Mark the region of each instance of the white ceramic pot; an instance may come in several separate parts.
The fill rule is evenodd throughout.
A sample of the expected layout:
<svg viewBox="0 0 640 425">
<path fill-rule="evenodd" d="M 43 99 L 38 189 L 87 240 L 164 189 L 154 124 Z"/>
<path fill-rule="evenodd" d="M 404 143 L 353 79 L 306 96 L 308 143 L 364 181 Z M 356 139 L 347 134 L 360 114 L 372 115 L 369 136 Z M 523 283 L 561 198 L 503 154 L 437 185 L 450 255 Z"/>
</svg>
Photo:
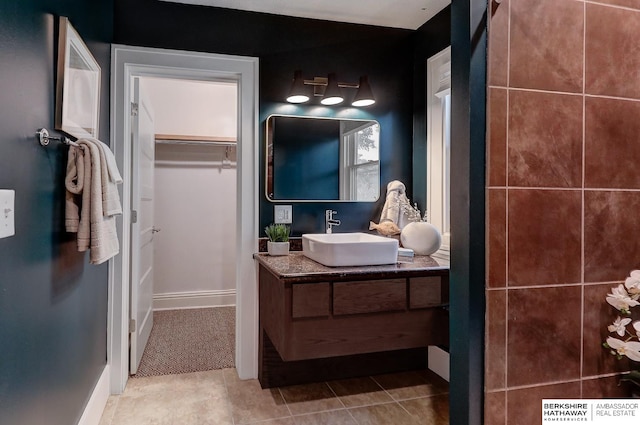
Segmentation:
<svg viewBox="0 0 640 425">
<path fill-rule="evenodd" d="M 290 247 L 290 242 L 275 242 L 267 241 L 267 250 L 269 255 L 274 256 L 281 256 L 288 255 Z"/>
<path fill-rule="evenodd" d="M 440 233 L 436 227 L 427 222 L 413 222 L 408 224 L 402 229 L 401 236 L 401 242 L 403 247 L 412 249 L 416 255 L 430 255 L 436 252 L 440 247 L 442 238 Z"/>
</svg>

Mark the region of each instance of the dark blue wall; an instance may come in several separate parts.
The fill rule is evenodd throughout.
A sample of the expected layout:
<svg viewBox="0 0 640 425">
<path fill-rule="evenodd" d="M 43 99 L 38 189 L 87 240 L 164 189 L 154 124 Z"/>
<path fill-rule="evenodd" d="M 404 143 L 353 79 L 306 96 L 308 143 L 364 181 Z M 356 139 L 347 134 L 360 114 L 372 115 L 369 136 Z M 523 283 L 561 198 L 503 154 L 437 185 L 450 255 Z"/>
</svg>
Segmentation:
<svg viewBox="0 0 640 425">
<path fill-rule="evenodd" d="M 57 15 L 68 16 L 102 67 L 101 139 L 109 141 L 109 79 L 113 0 L 32 0 L 0 1 L 0 188 L 16 190 L 16 235 L 0 240 L 0 423 L 10 425 L 71 425 L 77 422 L 106 362 L 107 302 L 107 266 L 89 266 L 87 255 L 76 253 L 74 239 L 64 231 L 64 174 L 67 148 L 55 142 L 47 148 L 40 147 L 33 134 L 40 127 L 54 128 L 54 80 Z"/>
<path fill-rule="evenodd" d="M 429 58 L 447 47 L 451 44 L 451 6 L 448 6 L 418 29 L 415 34 L 414 57 L 414 97 L 413 146 L 413 196 L 412 201 L 417 202 L 420 209 L 424 211 L 426 204 L 426 183 L 427 173 L 426 166 L 427 148 L 426 141 L 427 133 L 426 110 L 426 94 L 427 86 L 426 63 Z"/>
<path fill-rule="evenodd" d="M 378 120 L 381 126 L 381 197 L 377 203 L 333 202 L 293 203 L 293 235 L 323 230 L 325 209 L 334 208 L 342 222 L 340 232 L 367 229 L 369 220 L 378 220 L 384 201 L 386 183 L 397 178 L 405 183 L 410 193 L 412 186 L 413 31 L 288 17 L 205 7 L 174 4 L 152 0 L 116 0 L 114 34 L 115 42 L 125 44 L 252 56 L 260 58 L 260 141 L 260 159 L 264 158 L 264 134 L 266 118 L 273 113 L 297 115 L 330 116 Z M 298 69 L 303 70 L 305 77 L 324 76 L 335 71 L 340 81 L 357 82 L 360 75 L 368 75 L 377 101 L 375 105 L 365 108 L 337 107 L 324 107 L 317 103 L 295 106 L 284 102 L 294 73 Z M 268 201 L 264 192 L 264 162 L 260 161 L 260 183 L 259 223 L 261 228 L 273 221 L 273 203 Z"/>
</svg>

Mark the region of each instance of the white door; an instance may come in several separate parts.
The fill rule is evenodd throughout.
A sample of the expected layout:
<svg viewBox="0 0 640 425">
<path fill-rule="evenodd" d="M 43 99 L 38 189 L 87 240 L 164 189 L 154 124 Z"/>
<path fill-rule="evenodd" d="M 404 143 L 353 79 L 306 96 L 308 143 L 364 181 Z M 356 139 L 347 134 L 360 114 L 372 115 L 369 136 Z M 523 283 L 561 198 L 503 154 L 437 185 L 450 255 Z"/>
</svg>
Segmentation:
<svg viewBox="0 0 640 425">
<path fill-rule="evenodd" d="M 153 325 L 153 312 L 152 308 L 153 290 L 153 236 L 156 231 L 153 226 L 154 220 L 153 198 L 154 192 L 154 173 L 155 135 L 153 117 L 153 112 L 141 86 L 139 78 L 134 78 L 134 102 L 132 110 L 132 209 L 136 212 L 131 227 L 132 242 L 131 253 L 131 304 L 130 373 L 135 374 L 139 365 Z"/>
</svg>

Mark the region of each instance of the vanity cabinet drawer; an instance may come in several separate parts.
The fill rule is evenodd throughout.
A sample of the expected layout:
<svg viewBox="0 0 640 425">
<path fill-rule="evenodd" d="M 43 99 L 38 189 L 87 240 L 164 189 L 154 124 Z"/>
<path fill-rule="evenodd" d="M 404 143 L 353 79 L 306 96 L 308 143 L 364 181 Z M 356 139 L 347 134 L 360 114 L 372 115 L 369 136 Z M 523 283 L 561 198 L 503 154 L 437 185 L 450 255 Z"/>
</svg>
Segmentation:
<svg viewBox="0 0 640 425">
<path fill-rule="evenodd" d="M 333 293 L 333 315 L 341 315 L 406 310 L 406 279 L 385 279 L 387 280 L 340 282 L 334 282 Z"/>
<path fill-rule="evenodd" d="M 426 277 L 409 278 L 409 305 L 410 309 L 432 307 L 448 303 L 448 287 L 442 276 L 424 276 Z"/>
<path fill-rule="evenodd" d="M 330 313 L 330 283 L 325 282 L 321 283 L 292 284 L 292 318 L 318 317 L 327 317 Z"/>
</svg>

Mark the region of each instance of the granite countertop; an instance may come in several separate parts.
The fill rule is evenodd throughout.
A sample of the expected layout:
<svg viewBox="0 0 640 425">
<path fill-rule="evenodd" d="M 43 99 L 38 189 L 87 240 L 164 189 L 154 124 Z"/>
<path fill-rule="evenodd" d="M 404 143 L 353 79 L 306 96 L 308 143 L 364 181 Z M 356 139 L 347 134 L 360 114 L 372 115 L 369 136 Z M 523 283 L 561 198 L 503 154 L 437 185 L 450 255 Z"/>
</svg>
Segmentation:
<svg viewBox="0 0 640 425">
<path fill-rule="evenodd" d="M 409 257 L 399 256 L 397 263 L 388 265 L 341 267 L 328 267 L 306 257 L 303 253 L 298 251 L 285 256 L 270 256 L 265 253 L 257 253 L 253 255 L 255 259 L 277 277 L 284 280 L 290 279 L 297 282 L 316 281 L 324 279 L 341 280 L 347 278 L 371 278 L 398 277 L 424 276 L 430 274 L 440 274 L 447 273 L 449 269 L 449 261 L 433 258 L 429 256 L 419 256 Z"/>
</svg>

